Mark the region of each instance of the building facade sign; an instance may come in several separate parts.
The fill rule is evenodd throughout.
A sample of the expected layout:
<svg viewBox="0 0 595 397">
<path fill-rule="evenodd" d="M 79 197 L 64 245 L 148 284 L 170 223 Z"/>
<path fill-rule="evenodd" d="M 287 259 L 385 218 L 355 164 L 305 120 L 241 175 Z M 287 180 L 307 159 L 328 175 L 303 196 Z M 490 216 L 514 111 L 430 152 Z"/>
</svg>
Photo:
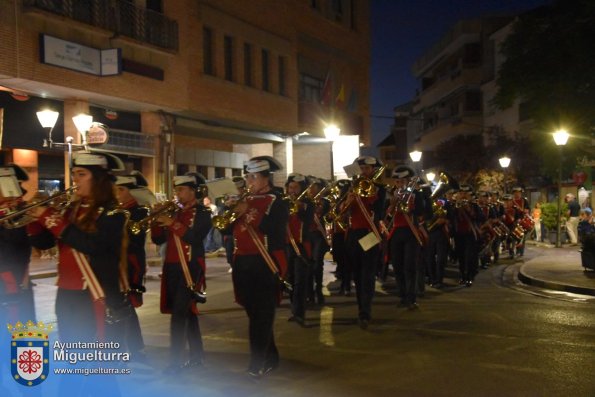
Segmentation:
<svg viewBox="0 0 595 397">
<path fill-rule="evenodd" d="M 48 64 L 61 67 L 68 69 L 99 76 L 111 76 L 121 74 L 122 69 L 121 52 L 120 48 L 102 50 L 59 39 L 48 35 L 40 34 L 40 55 L 42 63 Z"/>
</svg>

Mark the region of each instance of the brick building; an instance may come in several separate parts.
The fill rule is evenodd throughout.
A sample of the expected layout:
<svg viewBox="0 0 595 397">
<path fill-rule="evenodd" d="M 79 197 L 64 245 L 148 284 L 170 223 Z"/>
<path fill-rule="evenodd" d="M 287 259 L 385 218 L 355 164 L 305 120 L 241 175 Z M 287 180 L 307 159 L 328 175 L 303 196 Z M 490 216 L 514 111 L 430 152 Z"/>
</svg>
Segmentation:
<svg viewBox="0 0 595 397">
<path fill-rule="evenodd" d="M 273 155 L 286 165 L 285 172 L 298 171 L 330 178 L 330 144 L 319 140 L 326 123 L 338 123 L 343 134 L 358 135 L 361 142 L 369 143 L 368 73 L 369 57 L 369 6 L 367 0 L 292 0 L 239 2 L 231 0 L 172 1 L 144 0 L 129 1 L 85 0 L 78 1 L 0 0 L 0 90 L 0 107 L 3 111 L 2 162 L 22 160 L 35 180 L 69 180 L 63 152 L 43 147 L 43 138 L 48 136 L 34 116 L 37 111 L 48 107 L 61 113 L 52 135 L 57 142 L 71 136 L 80 143 L 80 135 L 71 120 L 76 114 L 87 113 L 110 127 L 110 140 L 98 149 L 119 153 L 129 168 L 141 170 L 156 191 L 168 192 L 172 174 L 196 169 L 209 179 L 240 174 L 244 159 L 257 154 Z M 296 140 L 294 136 L 307 131 L 311 138 Z M 285 177 L 285 173 L 277 176 L 277 184 Z"/>
</svg>

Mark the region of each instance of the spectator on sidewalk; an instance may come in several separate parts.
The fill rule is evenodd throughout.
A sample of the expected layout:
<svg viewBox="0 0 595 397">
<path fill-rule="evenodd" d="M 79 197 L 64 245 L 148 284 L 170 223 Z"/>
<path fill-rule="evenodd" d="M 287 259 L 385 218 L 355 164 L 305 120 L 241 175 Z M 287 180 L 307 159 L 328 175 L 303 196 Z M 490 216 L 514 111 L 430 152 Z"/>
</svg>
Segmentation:
<svg viewBox="0 0 595 397">
<path fill-rule="evenodd" d="M 206 253 L 211 253 L 216 251 L 222 247 L 222 242 L 221 233 L 215 228 L 211 228 L 203 242 Z M 203 198 L 203 205 L 211 210 L 211 217 L 218 215 L 218 207 L 212 202 L 208 196 Z"/>
<path fill-rule="evenodd" d="M 578 238 L 580 242 L 583 242 L 586 236 L 595 233 L 595 227 L 594 220 L 592 214 L 592 210 L 588 207 L 580 211 L 580 220 L 577 228 L 578 232 Z"/>
<path fill-rule="evenodd" d="M 566 214 L 568 218 L 566 225 L 567 232 L 571 245 L 578 245 L 578 231 L 577 229 L 579 221 L 580 206 L 577 201 L 574 195 L 570 193 L 565 195 L 565 200 L 568 205 L 568 210 Z"/>
<path fill-rule="evenodd" d="M 532 217 L 534 222 L 535 240 L 535 241 L 542 242 L 543 240 L 542 235 L 541 208 L 541 203 L 537 201 L 532 212 Z"/>
</svg>

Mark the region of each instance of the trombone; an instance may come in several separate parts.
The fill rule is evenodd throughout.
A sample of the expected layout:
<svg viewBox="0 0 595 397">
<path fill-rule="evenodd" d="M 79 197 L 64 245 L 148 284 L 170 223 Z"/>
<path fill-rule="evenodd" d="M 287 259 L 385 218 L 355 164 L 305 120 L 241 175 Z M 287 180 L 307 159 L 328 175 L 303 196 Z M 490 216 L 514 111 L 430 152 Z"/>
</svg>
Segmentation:
<svg viewBox="0 0 595 397">
<path fill-rule="evenodd" d="M 287 195 L 283 198 L 289 201 L 289 211 L 290 215 L 294 215 L 298 213 L 299 209 L 299 201 L 309 192 L 311 188 L 314 184 L 314 182 L 313 182 L 302 191 L 299 196 L 294 199 L 291 198 L 291 196 Z"/>
<path fill-rule="evenodd" d="M 77 186 L 73 186 L 63 191 L 56 193 L 47 198 L 40 201 L 34 202 L 19 209 L 8 213 L 0 218 L 0 225 L 8 229 L 15 229 L 24 226 L 37 220 L 37 218 L 27 214 L 31 209 L 48 204 L 50 206 L 59 209 L 65 208 L 71 201 L 66 198 L 78 188 Z"/>
<path fill-rule="evenodd" d="M 237 204 L 245 199 L 251 193 L 249 187 L 239 196 L 237 200 L 235 205 L 227 210 L 221 215 L 213 216 L 211 221 L 213 227 L 221 231 L 227 229 L 231 224 L 237 220 L 237 213 L 235 212 L 235 208 Z"/>
<path fill-rule="evenodd" d="M 151 227 L 156 220 L 161 216 L 166 215 L 170 215 L 182 209 L 179 204 L 176 200 L 168 200 L 161 203 L 159 203 L 151 207 L 152 210 L 149 215 L 138 221 L 129 223 L 129 228 L 132 233 L 136 235 L 147 229 Z M 158 206 L 161 206 L 155 210 L 154 208 Z"/>
</svg>

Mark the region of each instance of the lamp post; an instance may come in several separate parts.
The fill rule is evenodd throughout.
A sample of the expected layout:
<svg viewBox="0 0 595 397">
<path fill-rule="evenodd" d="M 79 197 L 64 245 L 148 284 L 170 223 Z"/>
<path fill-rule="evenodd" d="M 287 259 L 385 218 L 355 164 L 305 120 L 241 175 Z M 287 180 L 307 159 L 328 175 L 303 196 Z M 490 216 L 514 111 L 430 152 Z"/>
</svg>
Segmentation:
<svg viewBox="0 0 595 397">
<path fill-rule="evenodd" d="M 418 168 L 418 164 L 420 161 L 422 157 L 422 152 L 417 150 L 415 150 L 409 153 L 411 159 L 414 164 L 414 168 L 417 175 L 419 172 L 417 168 Z"/>
<path fill-rule="evenodd" d="M 565 146 L 569 138 L 569 134 L 565 130 L 561 129 L 553 133 L 553 138 L 558 148 L 558 192 L 557 215 L 557 229 L 556 246 L 557 248 L 561 247 L 561 226 L 560 222 L 561 214 L 561 190 L 562 168 L 562 147 Z"/>
<path fill-rule="evenodd" d="M 49 129 L 48 134 L 48 138 L 43 140 L 43 147 L 54 148 L 61 148 L 67 150 L 68 169 L 69 169 L 72 163 L 72 150 L 87 150 L 87 133 L 93 124 L 93 120 L 92 116 L 84 114 L 80 114 L 71 118 L 82 137 L 82 144 L 73 144 L 73 138 L 70 136 L 66 137 L 66 142 L 54 142 L 52 139 L 52 132 L 59 116 L 59 112 L 46 109 L 36 113 L 38 120 L 44 129 Z"/>
<path fill-rule="evenodd" d="M 334 163 L 333 148 L 334 142 L 339 136 L 342 130 L 334 124 L 327 124 L 323 130 L 326 139 L 331 142 L 330 164 L 331 172 L 331 180 L 335 180 L 334 169 Z"/>
<path fill-rule="evenodd" d="M 499 159 L 500 166 L 503 168 L 504 192 L 505 193 L 507 193 L 506 171 L 506 170 L 509 166 L 511 161 L 510 157 L 504 156 Z"/>
</svg>

